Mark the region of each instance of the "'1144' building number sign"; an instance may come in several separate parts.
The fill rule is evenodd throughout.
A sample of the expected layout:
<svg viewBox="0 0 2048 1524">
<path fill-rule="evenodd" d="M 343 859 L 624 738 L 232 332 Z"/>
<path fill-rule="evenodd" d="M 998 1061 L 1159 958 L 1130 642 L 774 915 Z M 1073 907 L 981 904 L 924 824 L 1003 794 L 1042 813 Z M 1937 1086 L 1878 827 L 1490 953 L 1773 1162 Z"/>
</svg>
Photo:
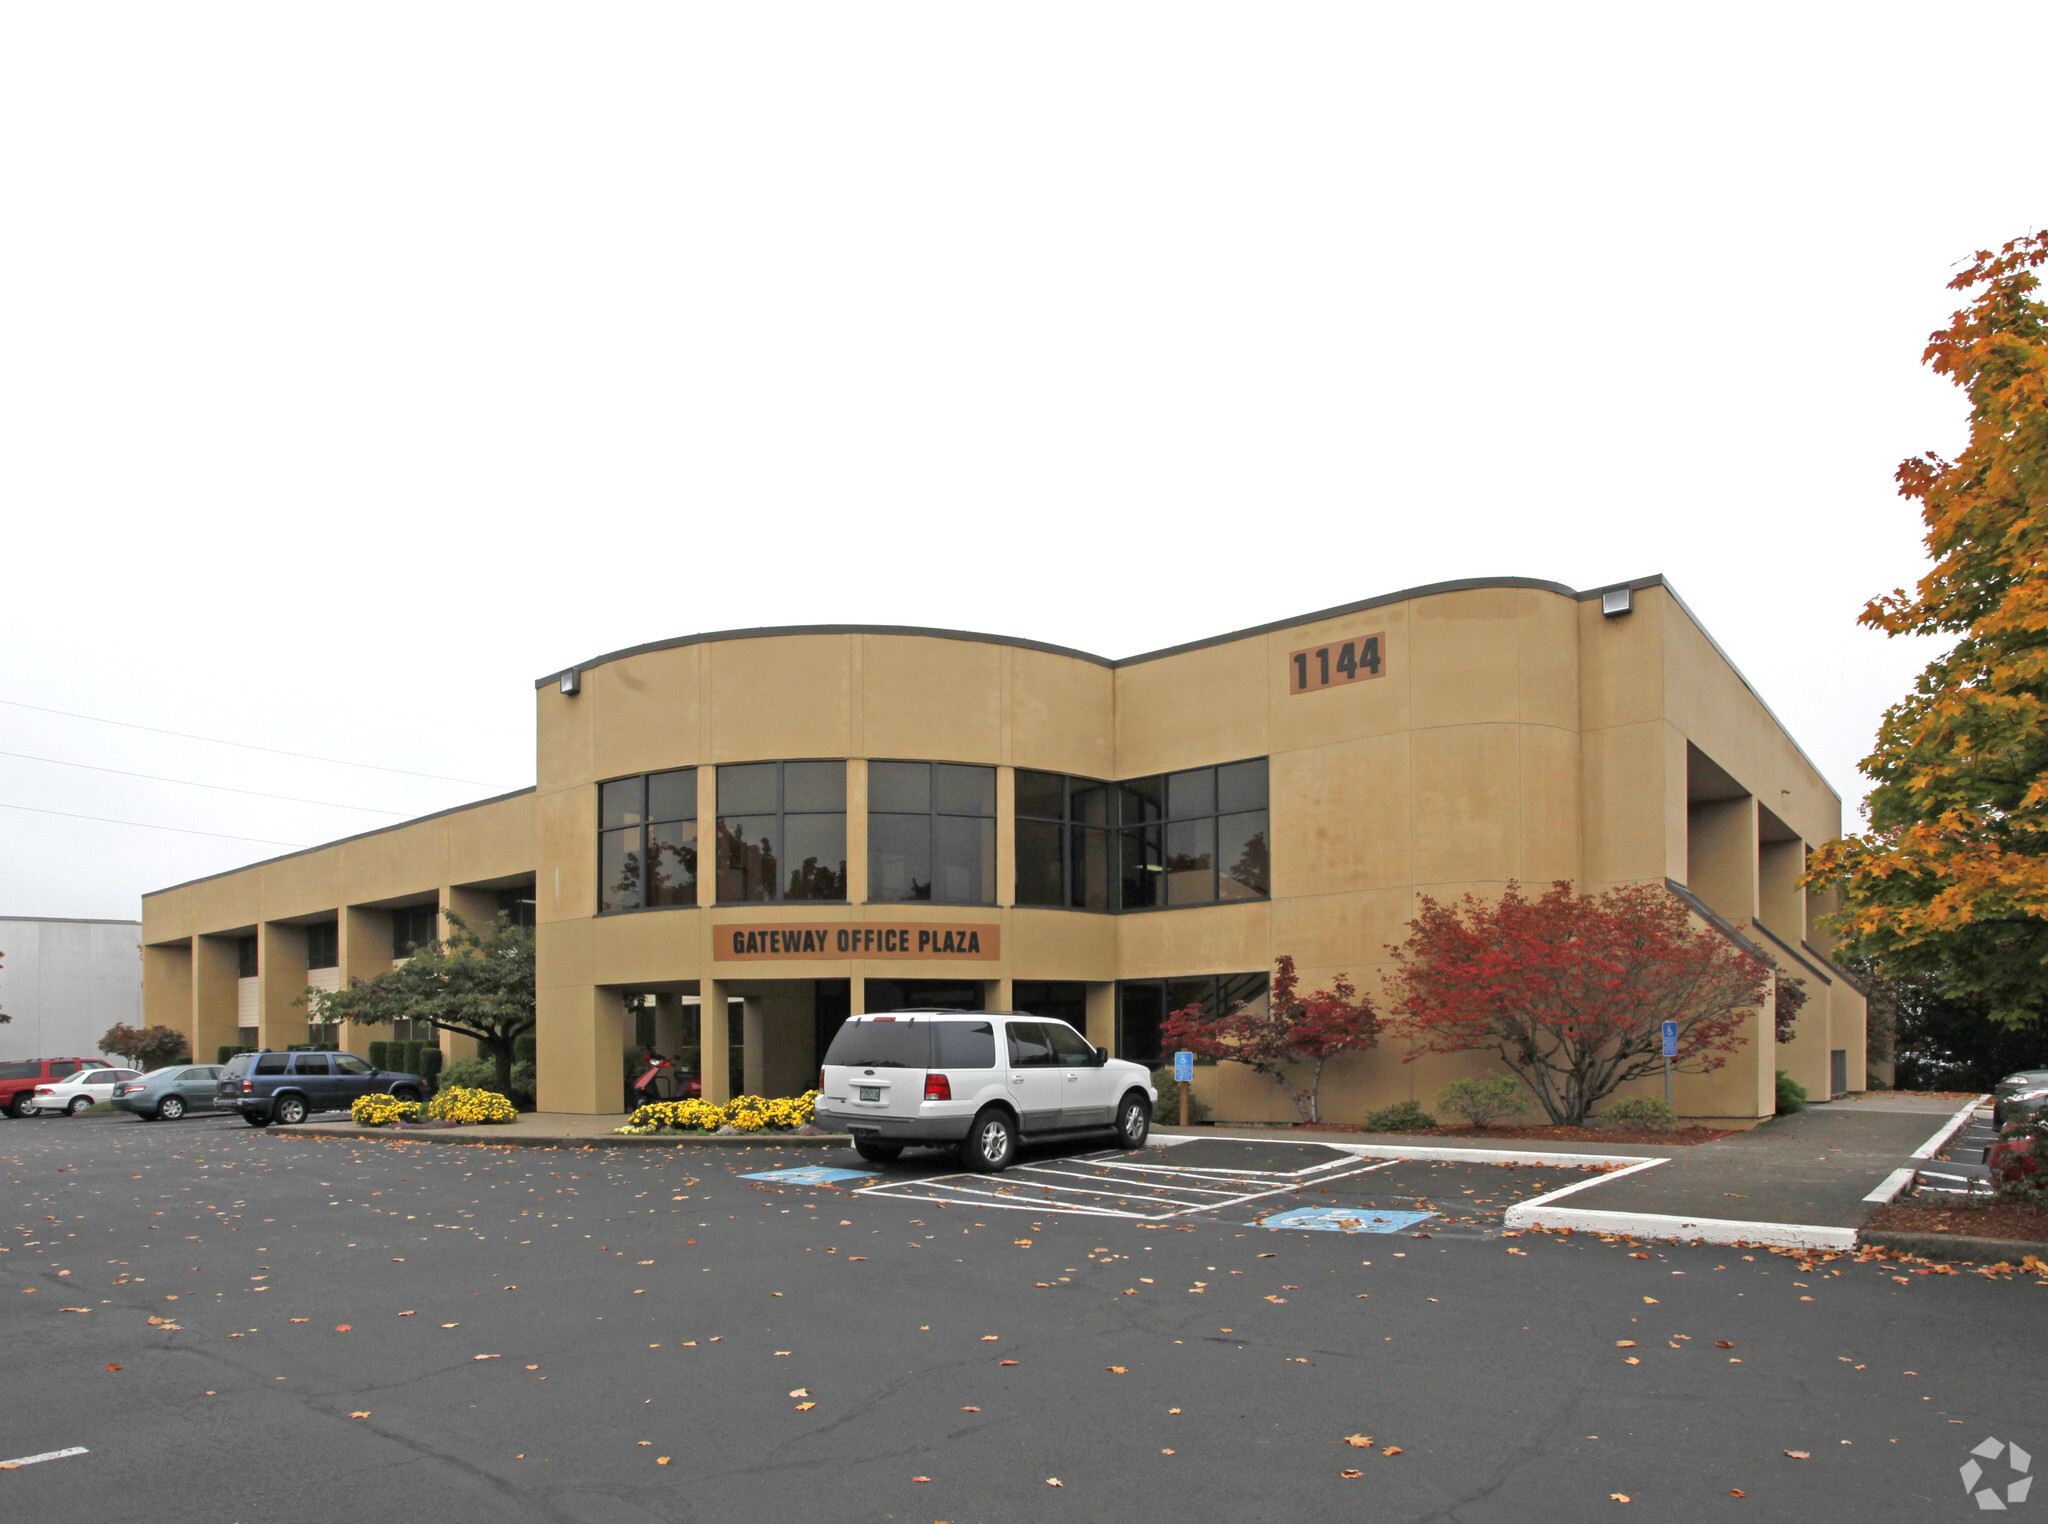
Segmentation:
<svg viewBox="0 0 2048 1524">
<path fill-rule="evenodd" d="M 1336 642 L 1291 653 L 1289 657 L 1290 694 L 1299 695 L 1382 676 L 1384 671 L 1384 632 L 1365 636 L 1361 639 Z"/>
</svg>

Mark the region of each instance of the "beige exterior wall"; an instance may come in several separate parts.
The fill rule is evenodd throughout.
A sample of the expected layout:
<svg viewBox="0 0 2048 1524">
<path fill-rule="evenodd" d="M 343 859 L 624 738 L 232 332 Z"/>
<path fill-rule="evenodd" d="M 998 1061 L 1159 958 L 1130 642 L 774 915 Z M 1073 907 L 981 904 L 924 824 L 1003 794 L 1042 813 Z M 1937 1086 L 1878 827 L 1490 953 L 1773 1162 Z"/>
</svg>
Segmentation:
<svg viewBox="0 0 2048 1524">
<path fill-rule="evenodd" d="M 1638 588 L 1626 616 L 1604 617 L 1599 598 L 1542 585 L 1456 585 L 1121 663 L 985 638 L 861 629 L 709 637 L 600 659 L 577 671 L 579 692 L 538 687 L 535 790 L 148 897 L 144 941 L 165 955 L 151 989 L 176 991 L 180 951 L 192 967 L 181 1025 L 201 1019 L 201 947 L 252 928 L 265 939 L 265 1032 L 289 1033 L 294 923 L 341 912 L 345 965 L 375 939 L 380 906 L 428 893 L 461 914 L 493 880 L 534 874 L 538 915 L 540 1103 L 545 1110 L 617 1112 L 629 989 L 703 994 L 706 1094 L 746 1084 L 802 1088 L 811 1064 L 807 980 L 849 980 L 858 1011 L 866 978 L 974 978 L 999 999 L 1020 979 L 1086 982 L 1091 1040 L 1113 1046 L 1114 980 L 1259 971 L 1289 953 L 1312 988 L 1341 973 L 1373 991 L 1421 896 L 1495 895 L 1511 880 L 1602 886 L 1673 878 L 1742 929 L 1759 921 L 1797 947 L 1811 919 L 1796 873 L 1805 851 L 1839 832 L 1840 802 L 1672 593 L 1658 583 Z M 1272 897 L 1266 901 L 1115 915 L 1015 906 L 1014 768 L 1118 779 L 1255 757 L 1269 757 Z M 710 858 L 719 763 L 840 758 L 848 762 L 848 903 L 716 905 Z M 955 761 L 998 768 L 998 903 L 982 907 L 866 904 L 866 766 L 876 759 Z M 699 771 L 699 904 L 597 915 L 597 784 L 609 778 L 694 765 Z M 715 934 L 737 922 L 841 928 L 907 920 L 981 924 L 1001 934 L 1000 959 L 908 961 L 821 956 L 762 964 L 714 959 Z M 1474 1056 L 1406 1060 L 1392 1045 L 1332 1067 L 1325 1110 L 1338 1119 L 1435 1090 L 1486 1065 Z M 1742 1056 L 1718 1074 L 1680 1080 L 1681 1111 L 1742 1118 L 1767 1114 L 1778 1055 L 1766 1013 Z M 1848 1047 L 1850 1087 L 1862 1087 L 1861 1003 L 1843 980 L 1808 980 L 1810 998 L 1786 1057 L 1805 1075 Z M 1289 653 L 1371 634 L 1382 639 L 1383 676 L 1301 694 L 1291 692 Z M 1224 1065 L 1199 1082 L 1220 1117 L 1282 1120 L 1287 1102 L 1271 1083 Z M 745 999 L 746 1073 L 723 1074 L 723 990 Z M 1692 798 L 1695 751 L 1709 757 L 1741 797 Z"/>
</svg>

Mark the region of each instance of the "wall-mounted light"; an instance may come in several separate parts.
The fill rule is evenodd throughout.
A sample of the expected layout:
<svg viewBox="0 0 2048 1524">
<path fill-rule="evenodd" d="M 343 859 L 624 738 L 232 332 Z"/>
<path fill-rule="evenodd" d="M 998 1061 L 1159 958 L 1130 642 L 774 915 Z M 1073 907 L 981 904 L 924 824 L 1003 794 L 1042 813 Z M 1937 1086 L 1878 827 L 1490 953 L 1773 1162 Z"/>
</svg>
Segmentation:
<svg viewBox="0 0 2048 1524">
<path fill-rule="evenodd" d="M 1601 597 L 1603 617 L 1612 618 L 1629 614 L 1632 610 L 1632 591 L 1625 587 L 1603 591 Z"/>
<path fill-rule="evenodd" d="M 560 675 L 558 683 L 560 693 L 565 696 L 572 696 L 580 692 L 580 674 L 573 669 L 564 672 Z"/>
</svg>

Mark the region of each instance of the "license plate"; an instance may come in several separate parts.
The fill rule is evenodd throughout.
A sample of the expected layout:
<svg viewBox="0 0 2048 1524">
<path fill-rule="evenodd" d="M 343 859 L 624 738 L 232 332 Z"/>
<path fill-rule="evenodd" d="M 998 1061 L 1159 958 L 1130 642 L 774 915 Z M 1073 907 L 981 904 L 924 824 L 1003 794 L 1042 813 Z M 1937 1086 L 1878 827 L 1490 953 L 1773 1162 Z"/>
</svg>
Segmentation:
<svg viewBox="0 0 2048 1524">
<path fill-rule="evenodd" d="M 882 1098 L 880 1087 L 872 1086 L 858 1086 L 857 1091 L 857 1098 L 864 1102 L 880 1102 Z"/>
</svg>

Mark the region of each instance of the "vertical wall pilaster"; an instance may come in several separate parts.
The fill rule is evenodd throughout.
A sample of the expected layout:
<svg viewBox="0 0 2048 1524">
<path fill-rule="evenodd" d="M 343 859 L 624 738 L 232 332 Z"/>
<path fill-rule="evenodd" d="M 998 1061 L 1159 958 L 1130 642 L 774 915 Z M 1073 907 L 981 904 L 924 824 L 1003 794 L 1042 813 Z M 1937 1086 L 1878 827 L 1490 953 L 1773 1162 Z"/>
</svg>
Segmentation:
<svg viewBox="0 0 2048 1524">
<path fill-rule="evenodd" d="M 190 939 L 182 942 L 142 946 L 142 1024 L 168 1026 L 184 1034 L 195 1061 L 212 1062 L 213 1052 L 200 1047 L 194 984 L 192 947 Z"/>
<path fill-rule="evenodd" d="M 712 1104 L 724 1104 L 732 1099 L 732 1077 L 730 1073 L 728 1016 L 727 1009 L 728 992 L 725 983 L 714 980 L 701 980 L 700 985 L 700 1070 L 702 1098 Z"/>
<path fill-rule="evenodd" d="M 266 921 L 258 924 L 258 961 L 259 1045 L 269 1050 L 306 1043 L 308 1008 L 300 1003 L 307 987 L 306 935 L 303 927 Z"/>
</svg>

